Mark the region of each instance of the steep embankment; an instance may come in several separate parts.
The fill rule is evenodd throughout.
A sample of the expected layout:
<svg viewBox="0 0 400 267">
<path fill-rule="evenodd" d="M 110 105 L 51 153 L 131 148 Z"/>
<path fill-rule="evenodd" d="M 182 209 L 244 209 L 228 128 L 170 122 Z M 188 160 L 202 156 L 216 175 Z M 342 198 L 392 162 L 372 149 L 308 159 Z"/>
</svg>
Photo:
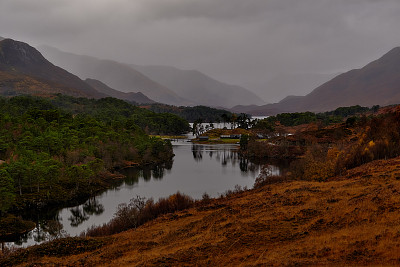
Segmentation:
<svg viewBox="0 0 400 267">
<path fill-rule="evenodd" d="M 207 205 L 162 217 L 143 226 L 114 236 L 97 250 L 61 258 L 50 255 L 40 258 L 30 257 L 27 264 L 63 264 L 72 266 L 81 265 L 137 266 L 150 265 L 179 265 L 183 264 L 227 266 L 248 265 L 333 265 L 355 264 L 368 265 L 395 265 L 400 263 L 400 254 L 398 254 L 400 221 L 400 157 L 385 161 L 376 161 L 348 171 L 347 175 L 325 182 L 294 181 L 267 185 L 259 189 L 239 193 L 223 199 L 213 200 Z M 26 254 L 16 255 L 13 259 L 21 259 Z"/>
</svg>

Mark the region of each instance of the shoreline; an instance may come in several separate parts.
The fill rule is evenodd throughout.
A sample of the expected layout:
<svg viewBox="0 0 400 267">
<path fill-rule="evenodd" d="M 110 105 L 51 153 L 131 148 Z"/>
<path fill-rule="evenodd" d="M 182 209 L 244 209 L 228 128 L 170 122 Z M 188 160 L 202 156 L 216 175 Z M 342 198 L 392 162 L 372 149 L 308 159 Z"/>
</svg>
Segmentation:
<svg viewBox="0 0 400 267">
<path fill-rule="evenodd" d="M 97 196 L 113 187 L 116 181 L 125 179 L 126 176 L 117 171 L 132 168 L 141 169 L 145 167 L 153 166 L 161 164 L 166 164 L 173 159 L 173 155 L 167 160 L 142 163 L 137 163 L 134 165 L 120 166 L 114 169 L 114 173 L 108 172 L 101 174 L 89 185 L 84 188 L 81 188 L 76 192 L 69 194 L 67 199 L 56 199 L 50 200 L 45 203 L 34 203 L 34 199 L 28 200 L 30 196 L 29 195 L 18 200 L 18 207 L 13 210 L 5 217 L 0 218 L 0 223 L 4 223 L 3 229 L 12 228 L 15 222 L 7 223 L 6 219 L 11 216 L 17 219 L 21 222 L 27 223 L 27 227 L 23 229 L 18 229 L 16 233 L 11 231 L 5 235 L 0 235 L 0 240 L 7 240 L 7 242 L 15 242 L 13 241 L 8 241 L 10 238 L 14 240 L 36 228 L 36 224 L 35 222 L 28 218 L 27 214 L 31 213 L 33 209 L 36 212 L 40 212 L 44 210 L 58 210 L 84 204 L 87 201 L 91 198 Z M 26 207 L 21 207 L 23 203 Z M 35 226 L 32 227 L 32 222 Z"/>
</svg>

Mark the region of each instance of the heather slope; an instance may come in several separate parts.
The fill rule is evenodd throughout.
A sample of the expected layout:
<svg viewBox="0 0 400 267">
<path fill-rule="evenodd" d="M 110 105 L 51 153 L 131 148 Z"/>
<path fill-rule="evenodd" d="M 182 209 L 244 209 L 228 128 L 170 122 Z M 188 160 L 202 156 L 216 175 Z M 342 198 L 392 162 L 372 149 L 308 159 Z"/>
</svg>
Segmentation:
<svg viewBox="0 0 400 267">
<path fill-rule="evenodd" d="M 26 261 L 26 265 L 44 264 L 128 266 L 191 265 L 242 266 L 249 265 L 397 265 L 400 261 L 398 250 L 400 219 L 400 196 L 400 158 L 387 160 L 375 161 L 348 171 L 345 176 L 337 177 L 326 182 L 298 181 L 285 182 L 266 185 L 258 189 L 243 192 L 209 202 L 198 207 L 159 218 L 134 230 L 130 230 L 114 236 L 106 245 L 94 251 L 79 253 L 61 258 L 50 254 L 44 257 L 31 257 Z M 22 259 L 21 253 L 13 258 Z"/>
</svg>

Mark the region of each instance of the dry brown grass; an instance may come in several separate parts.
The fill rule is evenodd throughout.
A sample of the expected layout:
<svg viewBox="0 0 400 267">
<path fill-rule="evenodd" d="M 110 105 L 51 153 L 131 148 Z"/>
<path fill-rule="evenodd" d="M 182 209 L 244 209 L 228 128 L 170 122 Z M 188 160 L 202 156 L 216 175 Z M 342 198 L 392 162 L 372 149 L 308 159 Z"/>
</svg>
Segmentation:
<svg viewBox="0 0 400 267">
<path fill-rule="evenodd" d="M 337 177 L 326 182 L 295 181 L 266 185 L 261 188 L 232 195 L 226 198 L 211 200 L 207 205 L 163 216 L 136 229 L 127 231 L 114 236 L 112 242 L 95 251 L 60 258 L 50 257 L 31 259 L 27 264 L 44 264 L 124 266 L 165 266 L 188 265 L 240 266 L 255 265 L 265 266 L 290 265 L 336 265 L 400 265 L 400 179 L 400 157 L 385 161 L 375 161 L 349 171 L 345 176 Z"/>
</svg>

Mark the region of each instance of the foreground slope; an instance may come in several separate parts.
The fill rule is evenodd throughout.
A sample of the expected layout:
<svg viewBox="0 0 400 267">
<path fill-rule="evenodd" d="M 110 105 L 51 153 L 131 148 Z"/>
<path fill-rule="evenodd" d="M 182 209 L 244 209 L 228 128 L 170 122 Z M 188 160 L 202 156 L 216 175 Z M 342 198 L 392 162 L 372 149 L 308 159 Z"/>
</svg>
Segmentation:
<svg viewBox="0 0 400 267">
<path fill-rule="evenodd" d="M 316 112 L 332 110 L 341 106 L 351 106 L 356 105 L 367 106 L 380 105 L 382 106 L 400 103 L 400 47 L 396 47 L 380 58 L 372 62 L 360 69 L 355 69 L 340 75 L 318 87 L 306 96 L 302 97 L 292 97 L 286 98 L 278 103 L 261 106 L 257 108 L 252 107 L 246 108 L 240 106 L 240 110 L 254 114 L 272 115 L 282 112 L 289 112 L 312 111 Z"/>
<path fill-rule="evenodd" d="M 44 251 L 45 257 L 30 256 L 25 265 L 45 264 L 121 266 L 169 266 L 186 264 L 193 265 L 237 266 L 258 265 L 264 266 L 279 265 L 398 265 L 400 261 L 399 247 L 400 241 L 400 158 L 376 161 L 351 170 L 344 177 L 336 177 L 327 182 L 292 181 L 266 185 L 261 188 L 232 195 L 179 213 L 167 215 L 134 230 L 130 230 L 106 239 L 101 248 L 60 258 Z M 16 255 L 8 260 L 20 261 L 30 253 Z"/>
</svg>

